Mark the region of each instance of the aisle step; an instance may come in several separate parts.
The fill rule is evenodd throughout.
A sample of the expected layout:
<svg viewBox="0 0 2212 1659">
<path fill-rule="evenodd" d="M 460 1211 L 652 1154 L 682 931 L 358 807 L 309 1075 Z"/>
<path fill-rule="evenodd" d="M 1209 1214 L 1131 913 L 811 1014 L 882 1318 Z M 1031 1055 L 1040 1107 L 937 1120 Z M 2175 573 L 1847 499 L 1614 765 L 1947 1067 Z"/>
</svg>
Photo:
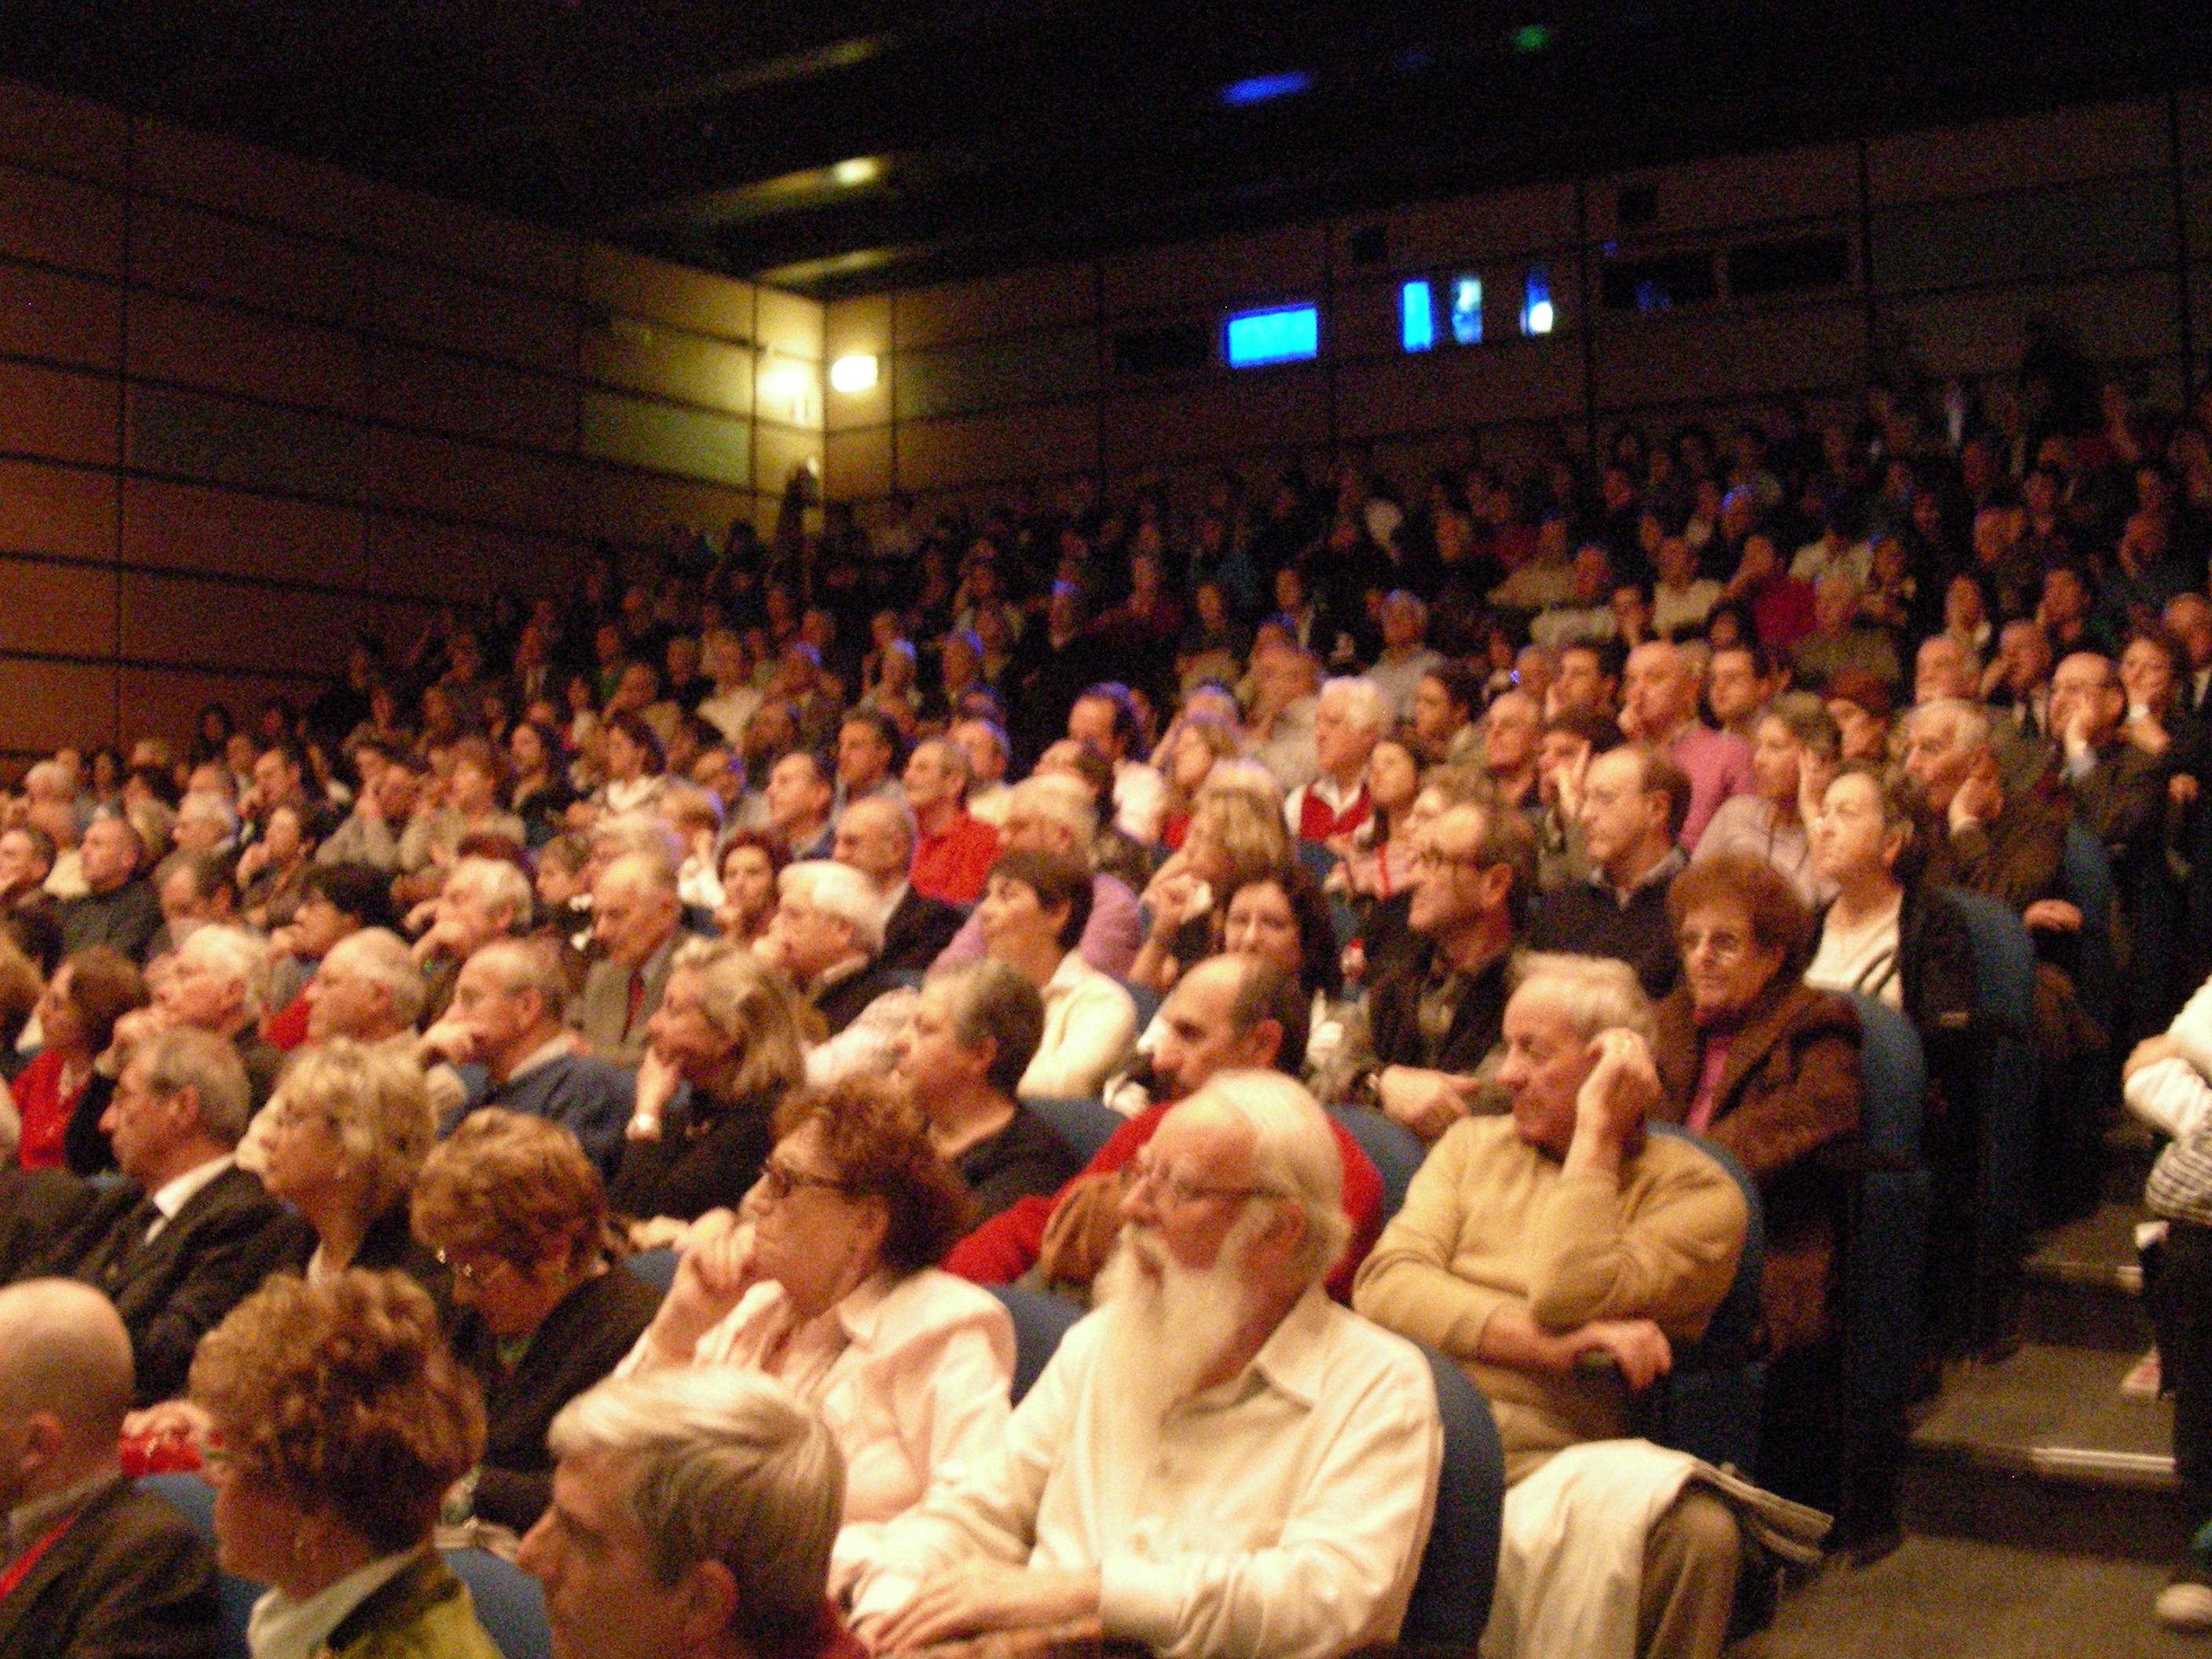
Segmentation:
<svg viewBox="0 0 2212 1659">
<path fill-rule="evenodd" d="M 2139 1203 L 2106 1203 L 2094 1215 L 2042 1234 L 2023 1265 L 2021 1334 L 2027 1342 L 2054 1346 L 2072 1346 L 2140 1354 L 2153 1340 L 2149 1322 L 2141 1300 L 2142 1275 L 2133 1231 L 2148 1214 Z"/>
</svg>

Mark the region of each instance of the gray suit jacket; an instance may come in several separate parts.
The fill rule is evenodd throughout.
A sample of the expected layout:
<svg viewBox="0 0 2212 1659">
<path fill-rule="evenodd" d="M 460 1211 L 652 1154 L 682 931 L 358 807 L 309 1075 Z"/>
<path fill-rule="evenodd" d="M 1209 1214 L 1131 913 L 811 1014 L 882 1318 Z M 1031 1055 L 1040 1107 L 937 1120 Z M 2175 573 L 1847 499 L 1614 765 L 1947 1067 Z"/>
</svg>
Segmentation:
<svg viewBox="0 0 2212 1659">
<path fill-rule="evenodd" d="M 632 1069 L 643 1060 L 647 1022 L 658 1007 L 668 981 L 674 949 L 686 936 L 680 927 L 642 964 L 643 993 L 633 1018 L 630 1012 L 629 971 L 610 960 L 594 962 L 569 1012 L 568 1024 L 585 1036 L 593 1056 Z"/>
</svg>

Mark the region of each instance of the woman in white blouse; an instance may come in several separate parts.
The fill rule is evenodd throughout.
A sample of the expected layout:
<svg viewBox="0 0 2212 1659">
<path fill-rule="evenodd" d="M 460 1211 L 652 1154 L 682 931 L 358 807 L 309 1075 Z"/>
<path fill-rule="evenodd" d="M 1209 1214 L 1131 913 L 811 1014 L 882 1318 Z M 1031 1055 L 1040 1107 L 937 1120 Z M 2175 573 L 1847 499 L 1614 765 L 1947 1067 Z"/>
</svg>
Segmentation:
<svg viewBox="0 0 2212 1659">
<path fill-rule="evenodd" d="M 1138 1025 L 1133 1000 L 1120 983 L 1085 964 L 1076 948 L 1089 919 L 1093 891 L 1091 872 L 1082 860 L 1060 853 L 1015 851 L 1002 854 L 991 870 L 977 913 L 988 956 L 1007 963 L 1037 987 L 1044 1002 L 1045 1018 L 1041 1042 L 1016 1091 L 1022 1097 L 1095 1097 L 1130 1054 Z"/>
<path fill-rule="evenodd" d="M 883 1085 L 857 1080 L 788 1097 L 776 1115 L 777 1143 L 739 1212 L 713 1211 L 693 1226 L 672 1291 L 617 1375 L 688 1365 L 744 1367 L 776 1377 L 820 1410 L 836 1437 L 847 1466 L 844 1521 L 833 1555 L 833 1589 L 842 1589 L 868 1559 L 882 1526 L 919 1502 L 956 1466 L 995 1443 L 1007 1420 L 1014 1344 L 1010 1318 L 994 1297 L 936 1267 L 965 1226 L 969 1205 L 963 1188 L 933 1148 L 926 1121 Z"/>
</svg>

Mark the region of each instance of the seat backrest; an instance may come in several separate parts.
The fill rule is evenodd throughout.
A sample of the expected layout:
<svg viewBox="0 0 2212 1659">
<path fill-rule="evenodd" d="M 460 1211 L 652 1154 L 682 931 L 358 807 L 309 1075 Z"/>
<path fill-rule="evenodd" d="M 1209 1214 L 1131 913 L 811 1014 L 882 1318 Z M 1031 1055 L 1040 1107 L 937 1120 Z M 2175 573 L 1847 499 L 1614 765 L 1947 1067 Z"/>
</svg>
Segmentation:
<svg viewBox="0 0 2212 1659">
<path fill-rule="evenodd" d="M 1386 1224 L 1403 1206 L 1412 1180 L 1430 1150 L 1409 1128 L 1376 1109 L 1367 1107 L 1329 1108 L 1330 1114 L 1345 1127 L 1374 1164 L 1382 1183 L 1382 1223 Z"/>
<path fill-rule="evenodd" d="M 1147 1030 L 1158 1012 L 1164 1000 L 1162 994 L 1152 987 L 1127 981 L 1119 981 L 1130 996 L 1136 1010 L 1136 1030 L 1140 1036 Z"/>
<path fill-rule="evenodd" d="M 661 1247 L 653 1249 L 634 1252 L 623 1258 L 623 1267 L 635 1277 L 659 1291 L 665 1297 L 672 1286 L 678 1264 L 678 1255 L 672 1247 Z"/>
<path fill-rule="evenodd" d="M 1955 886 L 1942 891 L 1967 927 L 1974 959 L 1977 1030 L 1982 1056 L 1973 1109 L 1978 1115 L 1974 1256 L 1976 1277 L 1985 1285 L 2005 1276 L 2017 1261 L 2033 1215 L 2039 1059 L 2031 1037 L 2034 958 L 2033 946 L 2020 916 L 1996 898 Z"/>
<path fill-rule="evenodd" d="M 551 1650 L 540 1585 L 518 1567 L 479 1547 L 442 1551 L 447 1565 L 469 1589 L 478 1620 L 506 1659 L 550 1659 Z M 211 1545 L 214 1540 L 214 1490 L 200 1474 L 186 1473 L 144 1476 L 137 1484 L 174 1506 Z M 252 1606 L 263 1592 L 262 1585 L 224 1571 L 220 1576 L 220 1624 L 217 1650 L 220 1659 L 250 1659 L 246 1634 Z"/>
<path fill-rule="evenodd" d="M 1881 1433 L 1902 1407 L 1921 1352 L 1922 1294 L 1931 1182 L 1920 1160 L 1920 1125 L 1925 1102 L 1926 1068 L 1918 1035 L 1901 1015 L 1873 998 L 1854 994 L 1863 1027 L 1863 1133 L 1869 1166 L 1854 1194 L 1843 1267 L 1844 1395 L 1842 1461 L 1847 1471 L 1855 1467 L 1855 1452 Z"/>
<path fill-rule="evenodd" d="M 2076 994 L 2085 1012 L 2108 1032 L 2113 1030 L 2113 1016 L 2119 1001 L 2112 921 L 2118 906 L 2117 885 L 2109 855 L 2094 833 L 2076 819 L 2067 824 L 2062 857 L 2062 878 L 2069 897 L 2081 912 L 2082 924 L 2077 944 Z"/>
<path fill-rule="evenodd" d="M 1045 1121 L 1079 1158 L 1087 1164 L 1126 1120 L 1097 1098 L 1024 1097 L 1022 1103 Z"/>
<path fill-rule="evenodd" d="M 1502 1447 L 1487 1401 L 1458 1363 L 1424 1346 L 1434 1383 L 1445 1443 L 1434 1516 L 1401 1633 L 1401 1647 L 1430 1646 L 1472 1651 L 1486 1622 L 1493 1590 L 1500 1543 L 1504 1481 Z"/>
<path fill-rule="evenodd" d="M 1729 1463 L 1753 1476 L 1763 1415 L 1764 1368 L 1756 1357 L 1755 1338 L 1760 1310 L 1764 1263 L 1764 1215 L 1757 1187 L 1731 1152 L 1678 1125 L 1652 1122 L 1647 1129 L 1693 1145 L 1726 1171 L 1741 1192 L 1747 1210 L 1745 1243 L 1734 1278 L 1702 1336 L 1676 1348 L 1670 1373 L 1645 1408 L 1644 1425 L 1648 1438 L 1719 1466 Z"/>
<path fill-rule="evenodd" d="M 1882 1158 L 1917 1161 L 1919 1157 L 1927 1078 L 1922 1047 L 1917 1033 L 1901 1014 L 1874 997 L 1855 992 L 1850 995 L 1860 1018 L 1863 1036 L 1861 1135 L 1869 1152 Z"/>
<path fill-rule="evenodd" d="M 1067 1330 L 1085 1316 L 1085 1309 L 1066 1298 L 1012 1285 L 990 1285 L 984 1287 L 1006 1306 L 1013 1322 L 1017 1352 L 1011 1398 L 1018 1405 L 1042 1372 Z"/>
</svg>

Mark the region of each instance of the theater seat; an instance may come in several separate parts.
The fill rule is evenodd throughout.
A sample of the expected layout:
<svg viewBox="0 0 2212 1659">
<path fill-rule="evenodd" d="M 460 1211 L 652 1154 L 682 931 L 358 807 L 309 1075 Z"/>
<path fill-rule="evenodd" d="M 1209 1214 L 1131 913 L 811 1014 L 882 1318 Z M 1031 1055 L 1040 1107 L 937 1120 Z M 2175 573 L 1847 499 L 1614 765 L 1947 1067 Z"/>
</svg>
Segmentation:
<svg viewBox="0 0 2212 1659">
<path fill-rule="evenodd" d="M 551 1651 L 540 1586 L 518 1567 L 481 1548 L 441 1551 L 448 1567 L 468 1586 L 480 1622 L 506 1659 L 550 1659 Z M 159 1496 L 184 1515 L 211 1544 L 214 1540 L 214 1489 L 197 1474 L 171 1474 L 143 1477 L 139 1488 Z M 252 1605 L 264 1591 L 263 1586 L 225 1572 L 221 1575 L 218 1652 L 222 1659 L 250 1659 L 245 1634 Z"/>
<path fill-rule="evenodd" d="M 1909 1021 L 1875 999 L 1854 994 L 1863 1030 L 1861 1134 L 1867 1167 L 1853 1194 L 1843 1266 L 1844 1365 L 1840 1459 L 1843 1478 L 1838 1542 L 1892 1531 L 1905 1405 L 1923 1349 L 1922 1277 L 1925 1269 L 1932 1182 L 1921 1151 L 1927 1073 L 1920 1039 Z"/>
<path fill-rule="evenodd" d="M 1502 1449 L 1488 1402 L 1459 1364 L 1435 1350 L 1423 1346 L 1433 1381 L 1445 1440 L 1434 1518 L 1401 1633 L 1400 1648 L 1446 1648 L 1473 1651 L 1486 1621 L 1495 1583 L 1505 1489 Z"/>
<path fill-rule="evenodd" d="M 1380 1110 L 1370 1107 L 1331 1107 L 1330 1114 L 1348 1131 L 1373 1164 L 1382 1182 L 1382 1224 L 1386 1224 L 1402 1208 L 1412 1179 L 1425 1160 L 1430 1148 L 1413 1131 Z"/>
<path fill-rule="evenodd" d="M 1694 1146 L 1723 1169 L 1743 1193 L 1747 1215 L 1746 1240 L 1734 1279 L 1701 1338 L 1676 1350 L 1670 1375 L 1654 1388 L 1639 1416 L 1644 1437 L 1720 1467 L 1729 1464 L 1754 1480 L 1762 1422 L 1765 1372 L 1754 1350 L 1764 1267 L 1764 1216 L 1757 1187 L 1730 1152 L 1675 1124 L 1652 1122 L 1649 1132 L 1674 1137 Z"/>
<path fill-rule="evenodd" d="M 1983 1344 L 1998 1338 L 2007 1322 L 2003 1306 L 2018 1267 L 2034 1208 L 2034 1152 L 2039 1060 L 2032 1036 L 2033 951 L 2019 915 L 1990 896 L 1955 887 L 1942 890 L 1967 926 L 1974 958 L 1977 1037 L 1980 1054 L 1970 1100 L 1960 1103 L 1969 1115 L 1971 1142 L 1956 1155 L 1972 1163 L 1969 1170 L 1936 1170 L 1939 1188 L 1951 1186 L 1972 1210 L 1971 1248 L 1947 1252 L 1940 1258 L 1949 1336 Z M 1944 1225 L 1961 1219 L 1946 1214 Z"/>
<path fill-rule="evenodd" d="M 680 1258 L 674 1248 L 663 1246 L 653 1249 L 634 1252 L 623 1259 L 623 1267 L 635 1277 L 656 1289 L 665 1297 L 672 1286 Z"/>
<path fill-rule="evenodd" d="M 1018 1405 L 1042 1372 L 1067 1330 L 1085 1316 L 1086 1309 L 1061 1297 L 1011 1285 L 992 1285 L 982 1286 L 1006 1305 L 1014 1326 L 1017 1352 L 1011 1399 Z"/>
<path fill-rule="evenodd" d="M 1079 1158 L 1086 1164 L 1127 1120 L 1096 1098 L 1046 1097 L 1024 1097 L 1021 1103 L 1044 1121 Z"/>
</svg>

